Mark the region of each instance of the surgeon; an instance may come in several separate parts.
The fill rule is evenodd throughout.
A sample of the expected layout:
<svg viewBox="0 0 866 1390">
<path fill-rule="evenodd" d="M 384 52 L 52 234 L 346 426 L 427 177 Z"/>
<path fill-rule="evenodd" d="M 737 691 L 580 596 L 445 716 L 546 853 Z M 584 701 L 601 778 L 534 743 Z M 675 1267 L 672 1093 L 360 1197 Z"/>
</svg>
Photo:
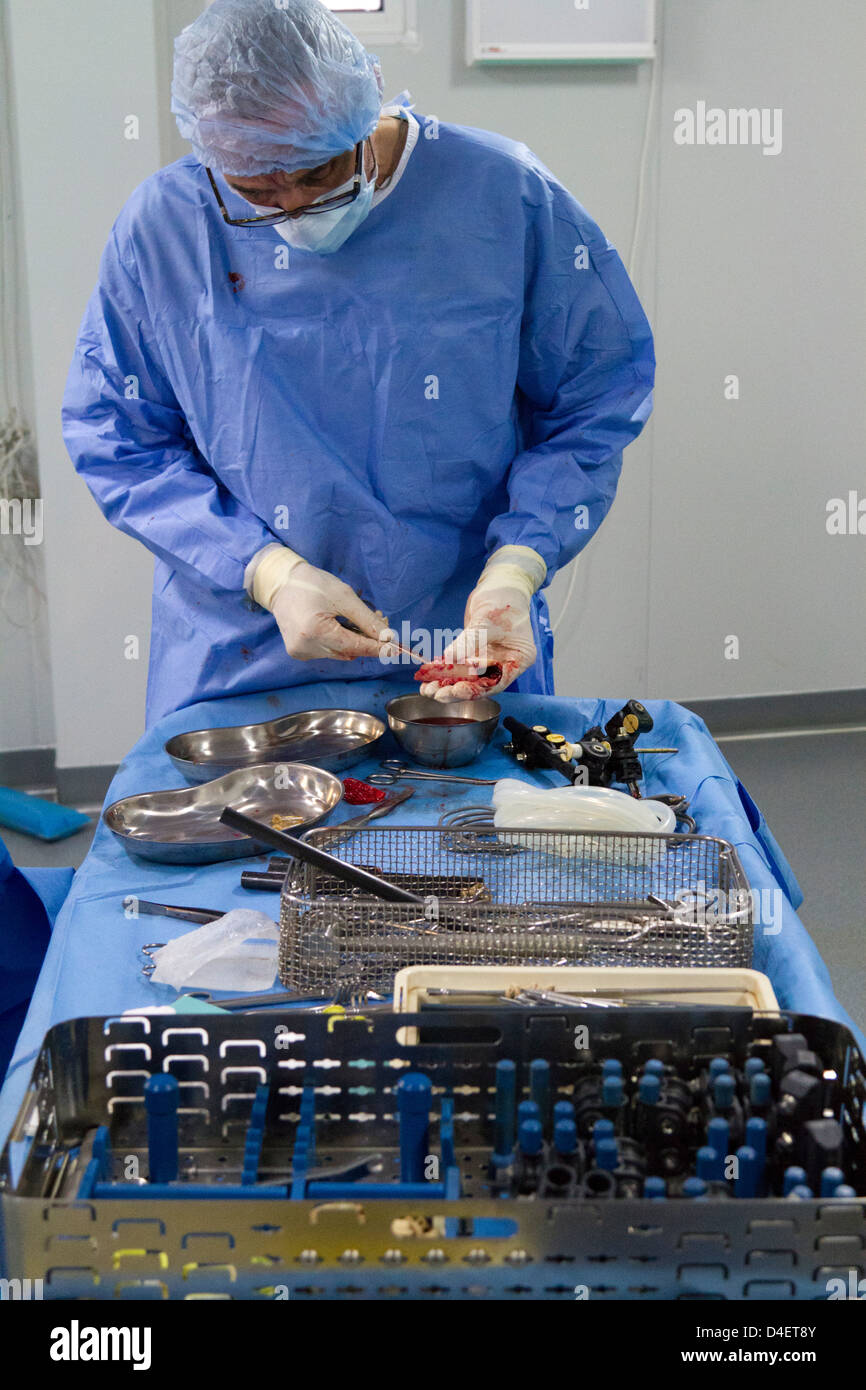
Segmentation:
<svg viewBox="0 0 866 1390">
<path fill-rule="evenodd" d="M 109 521 L 147 546 L 156 557 L 147 722 L 198 700 L 340 678 L 408 678 L 417 666 L 387 638 L 395 629 L 423 659 L 421 690 L 445 701 L 505 689 L 552 694 L 552 640 L 542 588 L 585 546 L 611 507 L 626 447 L 650 415 L 654 362 L 650 328 L 618 255 L 582 207 L 522 143 L 415 113 L 406 95 L 385 106 L 378 62 L 319 0 L 217 0 L 176 39 L 172 110 L 193 152 L 150 177 L 132 194 L 113 228 L 79 337 L 64 399 L 64 432 L 71 457 Z"/>
</svg>

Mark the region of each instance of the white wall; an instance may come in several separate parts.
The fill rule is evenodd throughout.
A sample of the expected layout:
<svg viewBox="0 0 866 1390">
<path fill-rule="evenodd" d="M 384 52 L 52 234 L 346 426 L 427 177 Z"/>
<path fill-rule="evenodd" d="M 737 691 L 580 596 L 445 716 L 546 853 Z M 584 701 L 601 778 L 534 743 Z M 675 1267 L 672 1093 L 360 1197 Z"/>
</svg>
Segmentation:
<svg viewBox="0 0 866 1390">
<path fill-rule="evenodd" d="M 25 546 L 22 537 L 0 537 L 0 751 L 53 747 L 54 731 L 48 625 L 43 552 L 38 546 Z M 4 246 L 3 267 L 9 266 L 11 284 L 3 284 L 0 298 L 10 321 L 3 324 L 3 342 L 19 347 L 19 362 L 0 361 L 0 408 L 4 411 L 14 404 L 22 421 L 33 421 L 34 403 L 32 373 L 30 369 L 30 325 L 27 310 L 27 289 L 22 245 L 24 229 L 16 213 L 16 173 L 17 131 L 15 91 L 11 88 L 0 93 L 0 107 L 8 127 L 9 148 L 0 166 L 0 179 L 6 174 L 9 183 L 0 190 L 7 219 L 2 233 L 10 239 Z M 10 548 L 28 565 L 32 587 L 21 583 L 7 559 Z M 0 4 L 0 45 L 8 52 L 6 14 Z M 12 76 L 10 63 L 6 77 Z"/>
<path fill-rule="evenodd" d="M 866 101 L 861 75 L 866 9 L 846 0 L 819 7 L 805 0 L 664 0 L 663 75 L 649 169 L 648 211 L 635 280 L 658 337 L 659 384 L 654 422 L 628 453 L 615 509 L 584 559 L 559 642 L 556 677 L 561 693 L 699 697 L 834 689 L 865 684 L 862 658 L 866 589 L 862 538 L 826 536 L 825 501 L 858 486 L 862 495 L 864 316 L 865 203 L 857 138 Z M 120 759 L 141 728 L 145 663 L 123 660 L 122 637 L 147 630 L 151 562 L 143 551 L 108 528 L 66 459 L 58 424 L 59 400 L 76 330 L 112 219 L 135 183 L 186 149 L 165 114 L 172 36 L 200 11 L 196 0 L 9 0 L 18 99 L 38 433 L 48 515 L 46 543 L 59 765 L 70 766 Z M 461 0 L 418 0 L 422 51 L 381 48 L 388 97 L 408 85 L 420 111 L 501 131 L 529 143 L 583 202 L 625 256 L 630 241 L 651 67 L 466 69 Z M 700 99 L 719 106 L 784 107 L 784 152 L 774 160 L 754 148 L 688 149 L 673 144 L 673 112 Z M 612 635 L 589 638 L 579 619 L 585 611 L 609 614 Z M 123 140 L 122 118 L 132 111 L 141 118 L 141 140 Z M 723 376 L 740 374 L 741 400 L 723 400 Z M 740 638 L 740 660 L 725 661 L 722 642 L 730 633 Z M 565 585 L 554 582 L 554 610 Z"/>
<path fill-rule="evenodd" d="M 0 611 L 0 651 L 3 655 L 0 680 L 0 752 L 52 747 L 54 732 L 48 626 L 45 601 L 35 594 L 28 594 L 23 600 L 16 595 L 11 621 Z M 37 559 L 37 574 L 44 584 L 44 566 Z"/>
<path fill-rule="evenodd" d="M 866 185 L 863 178 L 865 6 L 857 0 L 836 0 L 818 7 L 806 0 L 679 0 L 666 6 L 655 330 L 661 371 L 654 431 L 648 694 L 693 697 L 858 687 L 866 684 L 866 535 L 828 536 L 826 502 L 855 488 L 866 497 L 863 439 L 866 425 Z M 674 111 L 702 99 L 720 107 L 783 108 L 783 148 L 775 158 L 753 148 L 675 146 L 672 136 Z M 740 401 L 725 401 L 721 383 L 728 372 L 740 375 Z M 740 637 L 740 660 L 725 661 L 722 642 L 729 633 Z"/>
<path fill-rule="evenodd" d="M 33 419 L 38 440 L 45 532 L 44 545 L 58 767 L 70 767 L 117 762 L 140 734 L 143 718 L 152 564 L 149 554 L 105 523 L 66 455 L 60 428 L 60 400 L 78 328 L 112 222 L 132 189 L 160 164 L 156 102 L 154 22 L 150 0 L 9 0 L 8 15 L 17 107 L 20 220 L 25 230 L 26 280 L 32 339 Z M 126 661 L 123 642 L 129 634 L 141 638 L 141 659 Z M 124 139 L 124 118 L 131 113 L 140 118 L 140 140 Z"/>
</svg>

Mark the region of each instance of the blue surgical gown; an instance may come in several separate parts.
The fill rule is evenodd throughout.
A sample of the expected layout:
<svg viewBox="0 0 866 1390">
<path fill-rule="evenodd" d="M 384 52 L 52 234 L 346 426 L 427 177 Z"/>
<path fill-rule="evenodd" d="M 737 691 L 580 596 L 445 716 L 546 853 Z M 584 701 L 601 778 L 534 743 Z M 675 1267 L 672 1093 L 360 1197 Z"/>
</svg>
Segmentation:
<svg viewBox="0 0 866 1390">
<path fill-rule="evenodd" d="M 263 545 L 277 540 L 346 581 L 398 628 L 407 620 L 413 632 L 460 629 L 466 599 L 491 551 L 505 544 L 529 545 L 544 557 L 550 577 L 585 545 L 607 513 L 616 490 L 624 446 L 638 435 L 650 412 L 654 362 L 650 327 L 618 254 L 586 212 L 526 147 L 499 136 L 418 116 L 421 134 L 398 183 L 335 255 L 322 256 L 288 247 L 272 227 L 236 228 L 224 224 L 204 169 L 191 155 L 155 173 L 131 195 L 113 229 L 79 336 L 64 398 L 64 435 L 71 457 L 110 522 L 143 542 L 156 555 L 147 722 L 198 700 L 337 678 L 407 677 L 407 667 L 366 660 L 298 662 L 287 655 L 272 615 L 252 604 L 243 590 L 244 566 Z M 539 659 L 514 688 L 552 694 L 552 639 L 542 594 L 532 610 Z M 220 180 L 223 198 L 233 216 L 251 216 L 249 205 Z"/>
</svg>

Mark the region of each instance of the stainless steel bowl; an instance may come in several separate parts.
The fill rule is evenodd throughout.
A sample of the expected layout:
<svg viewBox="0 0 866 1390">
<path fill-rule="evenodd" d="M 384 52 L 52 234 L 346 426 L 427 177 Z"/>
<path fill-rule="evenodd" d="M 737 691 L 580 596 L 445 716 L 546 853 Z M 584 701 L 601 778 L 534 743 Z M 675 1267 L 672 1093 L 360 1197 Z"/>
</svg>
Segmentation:
<svg viewBox="0 0 866 1390">
<path fill-rule="evenodd" d="M 497 702 L 489 698 L 444 703 L 419 695 L 408 695 L 395 698 L 386 705 L 388 724 L 396 740 L 413 760 L 425 766 L 444 768 L 463 766 L 473 761 L 490 741 L 499 721 L 501 710 Z M 452 725 L 434 725 L 417 722 L 423 718 L 468 718 L 472 723 Z"/>
<path fill-rule="evenodd" d="M 219 816 L 226 805 L 270 825 L 274 815 L 298 817 L 296 825 L 275 827 L 297 833 L 316 823 L 339 803 L 343 791 L 341 781 L 328 771 L 300 763 L 287 763 L 277 770 L 272 763 L 237 771 L 196 787 L 152 792 L 127 797 L 112 804 L 104 813 L 104 822 L 130 854 L 160 862 L 190 864 L 253 856 L 266 851 L 266 847 L 220 823 Z"/>
<path fill-rule="evenodd" d="M 176 735 L 165 744 L 165 750 L 176 768 L 191 782 L 205 782 L 244 767 L 251 767 L 270 762 L 308 762 L 335 772 L 349 767 L 364 757 L 386 730 L 380 718 L 361 711 L 337 709 L 321 709 L 290 714 L 261 724 L 198 730 Z"/>
</svg>

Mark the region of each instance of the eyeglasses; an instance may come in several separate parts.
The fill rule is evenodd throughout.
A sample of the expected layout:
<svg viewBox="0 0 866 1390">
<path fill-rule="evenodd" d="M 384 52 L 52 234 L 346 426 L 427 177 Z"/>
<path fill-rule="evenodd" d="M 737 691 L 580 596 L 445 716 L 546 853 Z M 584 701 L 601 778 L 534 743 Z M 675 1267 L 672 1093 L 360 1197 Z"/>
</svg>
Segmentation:
<svg viewBox="0 0 866 1390">
<path fill-rule="evenodd" d="M 352 188 L 343 193 L 301 207 L 291 212 L 280 211 L 252 217 L 234 218 L 230 216 L 222 198 L 210 168 L 205 166 L 210 183 L 226 225 L 242 227 L 260 225 L 276 225 L 292 218 L 326 212 L 349 204 L 355 200 L 361 191 L 363 150 L 365 142 L 361 141 L 355 146 L 355 167 Z"/>
</svg>

